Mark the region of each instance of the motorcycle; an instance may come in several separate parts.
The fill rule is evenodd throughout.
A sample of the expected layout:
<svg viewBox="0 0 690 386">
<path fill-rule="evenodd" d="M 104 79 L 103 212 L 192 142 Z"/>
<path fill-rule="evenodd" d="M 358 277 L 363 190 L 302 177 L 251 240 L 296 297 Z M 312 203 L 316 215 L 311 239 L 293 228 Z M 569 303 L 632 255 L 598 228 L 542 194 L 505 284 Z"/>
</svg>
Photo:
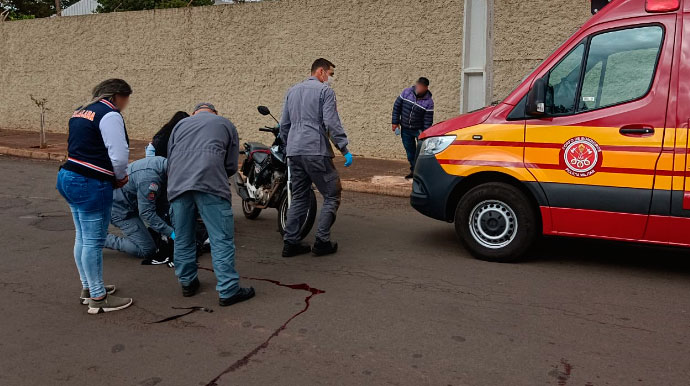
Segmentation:
<svg viewBox="0 0 690 386">
<path fill-rule="evenodd" d="M 278 122 L 266 106 L 258 106 L 258 111 L 261 115 L 270 116 L 276 121 L 277 125 L 273 127 L 266 126 L 258 130 L 262 132 L 268 132 L 274 135 L 275 139 L 270 147 L 258 142 L 247 142 L 243 144 L 243 149 L 239 153 L 246 156 L 238 173 L 235 176 L 237 192 L 242 199 L 242 209 L 244 216 L 248 219 L 256 219 L 264 209 L 273 208 L 278 209 L 277 223 L 279 232 L 284 236 L 288 210 L 291 202 L 290 179 L 286 156 L 279 135 L 280 128 Z M 309 234 L 316 218 L 317 205 L 316 196 L 312 188 L 309 192 L 310 206 L 300 225 L 299 238 L 303 239 Z"/>
</svg>

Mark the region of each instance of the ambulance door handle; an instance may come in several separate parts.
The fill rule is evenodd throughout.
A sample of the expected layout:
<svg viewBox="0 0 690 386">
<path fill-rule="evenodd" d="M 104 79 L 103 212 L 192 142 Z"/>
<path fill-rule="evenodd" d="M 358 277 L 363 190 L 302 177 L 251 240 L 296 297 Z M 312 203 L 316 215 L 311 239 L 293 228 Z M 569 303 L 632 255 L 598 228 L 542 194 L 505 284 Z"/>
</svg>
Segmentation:
<svg viewBox="0 0 690 386">
<path fill-rule="evenodd" d="M 655 131 L 653 127 L 649 125 L 639 124 L 632 124 L 630 125 L 626 125 L 620 128 L 619 133 L 625 136 L 648 136 L 653 135 Z"/>
</svg>

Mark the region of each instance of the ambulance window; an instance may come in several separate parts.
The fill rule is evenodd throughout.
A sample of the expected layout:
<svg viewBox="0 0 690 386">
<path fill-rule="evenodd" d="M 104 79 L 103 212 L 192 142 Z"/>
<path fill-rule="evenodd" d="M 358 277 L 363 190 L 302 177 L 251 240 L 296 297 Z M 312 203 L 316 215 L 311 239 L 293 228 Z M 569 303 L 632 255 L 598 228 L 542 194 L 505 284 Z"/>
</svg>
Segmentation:
<svg viewBox="0 0 690 386">
<path fill-rule="evenodd" d="M 605 107 L 637 99 L 647 94 L 653 80 L 656 66 L 663 38 L 663 29 L 657 25 L 602 33 L 591 38 L 578 110 L 583 111 Z"/>
<path fill-rule="evenodd" d="M 580 44 L 558 63 L 549 73 L 546 96 L 546 113 L 552 115 L 557 115 L 571 113 L 575 111 L 575 102 L 581 71 L 581 65 L 585 49 L 585 44 Z"/>
</svg>

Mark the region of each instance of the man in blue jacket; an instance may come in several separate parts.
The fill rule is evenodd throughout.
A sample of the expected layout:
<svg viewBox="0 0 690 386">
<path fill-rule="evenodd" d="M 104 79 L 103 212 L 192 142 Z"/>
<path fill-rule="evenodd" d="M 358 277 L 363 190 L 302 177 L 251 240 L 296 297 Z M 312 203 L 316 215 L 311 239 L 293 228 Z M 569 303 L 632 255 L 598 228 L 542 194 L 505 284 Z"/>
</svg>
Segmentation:
<svg viewBox="0 0 690 386">
<path fill-rule="evenodd" d="M 413 177 L 415 162 L 418 137 L 425 130 L 432 126 L 433 122 L 434 103 L 432 97 L 432 93 L 428 90 L 429 80 L 424 77 L 420 77 L 414 86 L 404 89 L 395 101 L 392 116 L 392 129 L 394 132 L 400 128 L 402 142 L 407 154 L 411 172 L 405 177 L 408 179 Z"/>
</svg>

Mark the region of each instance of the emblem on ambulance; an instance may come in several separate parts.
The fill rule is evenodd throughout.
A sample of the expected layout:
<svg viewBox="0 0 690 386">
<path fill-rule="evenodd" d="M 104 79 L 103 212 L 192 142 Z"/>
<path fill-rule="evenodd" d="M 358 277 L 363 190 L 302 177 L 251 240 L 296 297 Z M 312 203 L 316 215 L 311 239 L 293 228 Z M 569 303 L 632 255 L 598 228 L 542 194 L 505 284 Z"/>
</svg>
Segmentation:
<svg viewBox="0 0 690 386">
<path fill-rule="evenodd" d="M 572 138 L 565 142 L 561 150 L 561 159 L 564 163 L 565 171 L 573 176 L 582 178 L 591 176 L 596 173 L 597 169 L 602 164 L 602 152 L 598 143 L 591 138 L 580 136 Z"/>
</svg>

